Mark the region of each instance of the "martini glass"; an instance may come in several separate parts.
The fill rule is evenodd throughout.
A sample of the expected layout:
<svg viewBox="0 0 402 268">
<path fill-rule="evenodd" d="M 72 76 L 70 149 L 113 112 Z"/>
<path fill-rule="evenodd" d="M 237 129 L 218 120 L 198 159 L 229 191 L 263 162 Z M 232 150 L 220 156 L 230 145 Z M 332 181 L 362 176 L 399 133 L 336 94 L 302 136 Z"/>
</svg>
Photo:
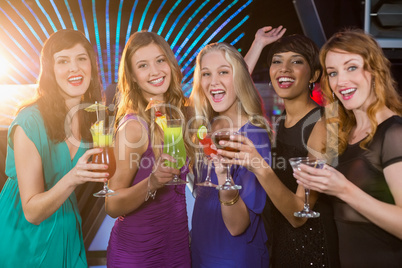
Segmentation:
<svg viewBox="0 0 402 268">
<path fill-rule="evenodd" d="M 294 158 L 290 158 L 289 161 L 291 165 L 293 170 L 299 169 L 299 164 L 304 164 L 314 168 L 322 169 L 324 166 L 326 162 L 325 160 L 317 159 L 306 157 L 296 157 Z M 302 210 L 294 213 L 295 218 L 296 217 L 309 218 L 316 218 L 320 216 L 320 213 L 312 210 L 310 209 L 309 202 L 310 189 L 305 188 L 305 199 L 304 206 Z"/>
</svg>

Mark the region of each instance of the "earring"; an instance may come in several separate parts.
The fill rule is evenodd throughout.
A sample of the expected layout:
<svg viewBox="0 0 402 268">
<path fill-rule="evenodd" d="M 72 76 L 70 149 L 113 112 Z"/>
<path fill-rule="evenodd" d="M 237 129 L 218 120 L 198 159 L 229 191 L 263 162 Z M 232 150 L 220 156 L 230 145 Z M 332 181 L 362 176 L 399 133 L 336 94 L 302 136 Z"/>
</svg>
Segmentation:
<svg viewBox="0 0 402 268">
<path fill-rule="evenodd" d="M 313 82 L 311 83 L 309 83 L 309 87 L 310 91 L 314 91 L 313 90 L 315 86 L 315 83 Z"/>
<path fill-rule="evenodd" d="M 335 96 L 334 92 L 332 92 L 332 96 L 334 101 L 335 101 Z"/>
</svg>

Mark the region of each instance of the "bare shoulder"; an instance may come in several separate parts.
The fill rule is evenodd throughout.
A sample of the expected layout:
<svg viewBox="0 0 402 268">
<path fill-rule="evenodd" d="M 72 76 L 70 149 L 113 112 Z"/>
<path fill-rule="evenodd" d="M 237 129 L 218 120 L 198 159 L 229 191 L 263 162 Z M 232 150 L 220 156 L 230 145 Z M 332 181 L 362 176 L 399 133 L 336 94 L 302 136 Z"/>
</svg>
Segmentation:
<svg viewBox="0 0 402 268">
<path fill-rule="evenodd" d="M 145 122 L 143 121 L 138 120 L 134 119 L 129 119 L 121 125 L 117 131 L 116 136 L 116 140 L 120 142 L 123 141 L 131 144 L 135 143 L 139 145 L 140 144 L 143 144 L 148 142 L 148 129 Z M 139 146 L 142 147 L 141 145 Z"/>
</svg>

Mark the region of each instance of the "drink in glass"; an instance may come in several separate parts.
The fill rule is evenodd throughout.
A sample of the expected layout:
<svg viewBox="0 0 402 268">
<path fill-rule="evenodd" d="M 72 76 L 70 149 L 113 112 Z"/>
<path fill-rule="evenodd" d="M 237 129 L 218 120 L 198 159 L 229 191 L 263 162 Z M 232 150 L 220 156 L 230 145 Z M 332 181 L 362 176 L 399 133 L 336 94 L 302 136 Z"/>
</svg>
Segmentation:
<svg viewBox="0 0 402 268">
<path fill-rule="evenodd" d="M 163 152 L 175 158 L 177 162 L 166 161 L 167 166 L 172 167 L 176 169 L 180 169 L 182 167 L 186 164 L 186 153 L 183 136 L 182 127 L 182 119 L 171 119 L 166 121 L 167 125 L 164 131 L 164 143 Z M 165 183 L 168 185 L 173 185 L 184 184 L 188 181 L 181 180 L 176 174 L 171 182 Z"/>
<path fill-rule="evenodd" d="M 93 144 L 94 148 L 101 148 L 104 150 L 100 153 L 92 156 L 92 163 L 99 164 L 105 164 L 108 166 L 107 170 L 92 170 L 98 172 L 109 172 L 109 175 L 108 179 L 112 177 L 116 170 L 116 162 L 114 154 L 113 139 L 113 127 L 105 127 L 102 121 L 96 123 L 91 127 L 91 131 L 93 139 Z M 98 192 L 93 194 L 96 197 L 103 197 L 117 194 L 113 190 L 109 189 L 108 185 L 106 180 L 104 183 L 103 189 Z"/>
<path fill-rule="evenodd" d="M 225 131 L 219 131 L 212 134 L 212 140 L 217 148 L 218 149 L 226 150 L 228 151 L 235 152 L 239 152 L 239 150 L 226 146 L 219 145 L 219 141 L 223 140 L 228 141 L 230 140 L 230 136 L 233 135 L 237 135 L 241 134 L 237 132 Z M 226 174 L 226 178 L 224 184 L 217 186 L 216 189 L 221 190 L 238 190 L 242 188 L 243 187 L 239 185 L 235 185 L 232 179 L 230 172 L 230 166 L 231 165 L 227 164 L 225 165 L 227 170 Z"/>
<path fill-rule="evenodd" d="M 306 157 L 294 157 L 296 158 L 291 158 L 290 157 L 289 162 L 291 165 L 293 170 L 299 169 L 299 164 L 304 164 L 314 168 L 322 169 L 324 166 L 326 162 L 325 160 L 317 159 Z M 294 216 L 297 217 L 312 218 L 316 218 L 320 216 L 320 213 L 315 211 L 311 210 L 309 204 L 309 200 L 310 190 L 306 188 L 305 191 L 305 200 L 303 210 L 294 213 Z"/>
<path fill-rule="evenodd" d="M 199 136 L 199 141 L 202 145 L 204 154 L 207 160 L 207 175 L 204 181 L 205 182 L 197 183 L 198 186 L 214 187 L 217 187 L 217 185 L 213 183 L 212 183 L 210 175 L 212 164 L 211 154 L 217 154 L 217 151 L 211 148 L 212 143 L 212 138 L 210 133 L 208 133 L 201 139 Z"/>
</svg>

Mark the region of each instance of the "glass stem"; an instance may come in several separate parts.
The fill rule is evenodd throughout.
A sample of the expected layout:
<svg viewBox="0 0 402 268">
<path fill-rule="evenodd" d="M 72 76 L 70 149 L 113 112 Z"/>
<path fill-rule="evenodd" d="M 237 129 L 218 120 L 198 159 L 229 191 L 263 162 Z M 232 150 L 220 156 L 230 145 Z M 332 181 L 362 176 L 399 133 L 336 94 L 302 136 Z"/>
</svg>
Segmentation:
<svg viewBox="0 0 402 268">
<path fill-rule="evenodd" d="M 212 164 L 212 159 L 208 158 L 207 159 L 207 174 L 205 182 L 206 181 L 211 182 L 211 178 L 210 176 Z"/>
<path fill-rule="evenodd" d="M 231 183 L 231 179 L 229 178 L 231 178 L 230 173 L 230 165 L 226 165 L 227 169 L 227 172 L 226 181 Z"/>
<path fill-rule="evenodd" d="M 309 201 L 310 189 L 305 189 L 305 203 L 304 205 L 305 209 L 309 210 Z"/>
</svg>

